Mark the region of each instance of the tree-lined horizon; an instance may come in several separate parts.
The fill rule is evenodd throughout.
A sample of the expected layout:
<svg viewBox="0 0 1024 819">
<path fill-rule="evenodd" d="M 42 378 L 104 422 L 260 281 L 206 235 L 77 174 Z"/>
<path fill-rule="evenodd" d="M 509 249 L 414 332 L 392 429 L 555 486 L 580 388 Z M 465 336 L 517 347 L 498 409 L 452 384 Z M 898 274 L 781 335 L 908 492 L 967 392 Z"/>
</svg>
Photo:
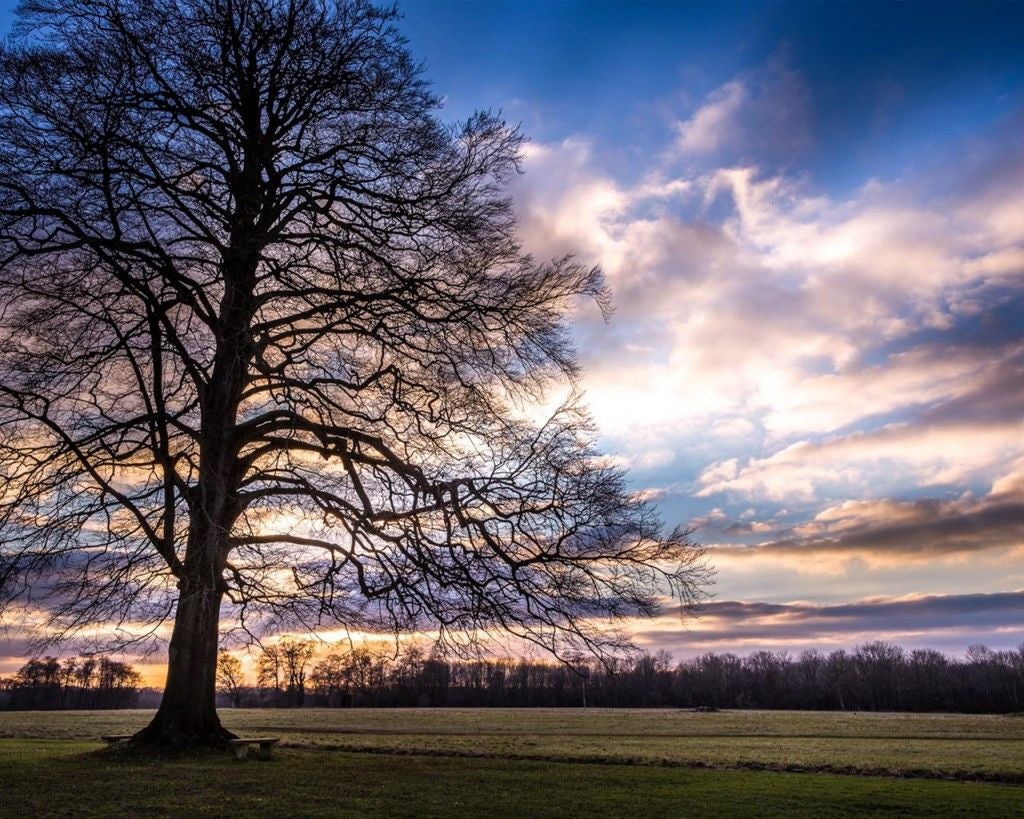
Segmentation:
<svg viewBox="0 0 1024 819">
<path fill-rule="evenodd" d="M 72 635 L 93 623 L 113 623 L 135 635 L 174 620 L 162 707 L 138 742 L 180 745 L 224 742 L 213 699 L 221 608 L 227 602 L 245 629 L 292 623 L 396 631 L 431 626 L 447 639 L 505 631 L 556 651 L 612 652 L 623 643 L 608 620 L 657 612 L 667 594 L 689 607 L 707 579 L 700 552 L 680 530 L 665 537 L 655 512 L 594 449 L 591 425 L 571 390 L 578 369 L 564 318 L 580 297 L 609 306 L 601 273 L 568 257 L 544 262 L 523 254 L 505 185 L 517 169 L 523 137 L 498 116 L 485 111 L 454 127 L 439 119 L 439 103 L 393 26 L 396 12 L 367 3 L 312 0 L 26 0 L 13 38 L 0 52 L 0 604 L 10 616 L 24 606 L 45 612 L 48 636 Z M 542 422 L 535 421 L 539 404 L 568 389 L 569 398 Z"/>
<path fill-rule="evenodd" d="M 246 678 L 236 656 L 222 652 L 219 667 L 219 689 L 237 707 L 566 707 L 744 709 L 990 713 L 1015 713 L 1024 710 L 1024 644 L 1013 651 L 994 651 L 982 645 L 971 645 L 962 659 L 931 649 L 908 649 L 882 640 L 867 641 L 850 650 L 753 651 L 743 657 L 731 652 L 706 652 L 677 662 L 669 651 L 641 652 L 606 663 L 580 655 L 563 664 L 524 658 L 447 658 L 414 645 L 399 653 L 367 647 L 327 646 L 315 657 L 312 642 L 292 639 L 257 657 L 255 687 Z"/>
<path fill-rule="evenodd" d="M 868 641 L 851 650 L 755 651 L 743 656 L 730 652 L 709 652 L 676 661 L 668 651 L 640 652 L 606 663 L 581 655 L 562 663 L 526 657 L 452 658 L 417 643 L 396 648 L 332 644 L 287 637 L 254 653 L 255 673 L 246 673 L 239 656 L 223 650 L 218 657 L 217 687 L 220 704 L 238 708 L 626 708 L 764 709 L 875 712 L 1019 713 L 1024 710 L 1024 644 L 1013 651 L 997 651 L 980 644 L 970 646 L 962 658 L 926 648 L 909 649 L 881 640 Z M 59 658 L 50 656 L 28 660 L 16 674 L 0 678 L 0 711 L 117 708 L 137 708 L 157 692 L 142 688 L 141 676 L 130 665 L 101 656 Z"/>
</svg>

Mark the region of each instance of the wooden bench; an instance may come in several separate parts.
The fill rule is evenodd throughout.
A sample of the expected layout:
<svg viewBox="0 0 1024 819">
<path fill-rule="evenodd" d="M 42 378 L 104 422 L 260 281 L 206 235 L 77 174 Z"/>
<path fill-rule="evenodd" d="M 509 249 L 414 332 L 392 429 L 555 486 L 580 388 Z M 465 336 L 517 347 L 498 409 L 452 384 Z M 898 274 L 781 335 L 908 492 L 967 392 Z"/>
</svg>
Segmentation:
<svg viewBox="0 0 1024 819">
<path fill-rule="evenodd" d="M 135 735 L 131 734 L 123 734 L 121 735 L 107 735 L 101 736 L 101 739 L 108 744 L 113 744 L 130 740 Z"/>
<path fill-rule="evenodd" d="M 254 745 L 258 746 L 258 758 L 263 759 L 269 759 L 271 756 L 271 749 L 281 740 L 278 738 L 238 738 L 230 740 L 230 744 L 235 747 L 237 759 L 244 759 L 247 757 L 249 748 Z"/>
</svg>

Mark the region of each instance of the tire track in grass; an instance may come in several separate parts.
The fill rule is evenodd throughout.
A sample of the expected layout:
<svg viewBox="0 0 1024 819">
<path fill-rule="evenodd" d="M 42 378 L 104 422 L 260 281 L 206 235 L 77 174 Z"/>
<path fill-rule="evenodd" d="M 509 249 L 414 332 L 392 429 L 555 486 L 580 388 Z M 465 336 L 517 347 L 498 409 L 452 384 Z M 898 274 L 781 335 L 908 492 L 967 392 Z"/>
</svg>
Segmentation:
<svg viewBox="0 0 1024 819">
<path fill-rule="evenodd" d="M 315 745 L 283 741 L 279 747 L 293 749 L 337 752 L 386 756 L 408 756 L 526 761 L 556 763 L 646 767 L 661 767 L 728 771 L 733 770 L 817 774 L 904 779 L 923 779 L 965 782 L 976 782 L 1014 786 L 1024 785 L 1024 772 L 996 772 L 910 768 L 906 769 L 847 765 L 783 763 L 738 760 L 730 763 L 714 763 L 701 760 L 688 760 L 642 757 L 618 757 L 592 754 L 562 755 L 522 753 L 508 753 L 451 749 L 376 748 L 364 746 L 339 744 Z"/>
<path fill-rule="evenodd" d="M 306 734 L 378 736 L 469 737 L 571 737 L 579 738 L 682 739 L 801 739 L 886 741 L 884 740 L 957 742 L 964 741 L 995 742 L 1022 742 L 1021 737 L 978 735 L 939 736 L 935 735 L 850 734 L 802 733 L 723 733 L 641 732 L 560 731 L 513 731 L 509 730 L 477 731 L 453 729 L 436 729 L 422 730 L 413 728 L 285 727 L 279 725 L 255 726 L 249 730 L 268 732 L 276 731 L 294 734 Z"/>
</svg>

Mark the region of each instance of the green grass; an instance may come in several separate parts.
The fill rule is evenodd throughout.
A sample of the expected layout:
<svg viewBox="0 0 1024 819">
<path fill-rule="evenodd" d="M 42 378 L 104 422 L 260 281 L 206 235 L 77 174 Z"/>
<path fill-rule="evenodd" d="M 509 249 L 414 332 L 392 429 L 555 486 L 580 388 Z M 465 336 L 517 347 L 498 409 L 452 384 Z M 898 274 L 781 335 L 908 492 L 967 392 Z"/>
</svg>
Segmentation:
<svg viewBox="0 0 1024 819">
<path fill-rule="evenodd" d="M 708 714 L 674 710 L 379 709 L 285 710 L 224 710 L 223 722 L 239 734 L 280 736 L 287 746 L 379 753 L 419 753 L 489 757 L 614 762 L 661 765 L 736 767 L 808 770 L 967 779 L 1024 779 L 1024 719 L 1017 717 L 946 715 L 862 714 L 782 712 L 723 712 Z M 0 736 L 96 740 L 101 734 L 130 732 L 146 724 L 147 712 L 0 713 Z"/>
<path fill-rule="evenodd" d="M 1024 722 L 1021 718 L 747 712 L 476 710 L 224 711 L 224 722 L 242 735 L 280 735 L 286 744 L 270 762 L 238 761 L 224 754 L 191 759 L 128 761 L 97 752 L 99 734 L 127 732 L 146 723 L 146 712 L 0 713 L 0 816 L 113 814 L 481 816 L 559 815 L 725 816 L 949 815 L 1024 816 L 1024 786 L 980 781 L 945 781 L 939 777 L 966 779 L 1020 775 L 1023 770 Z M 899 776 L 867 775 L 885 771 Z"/>
<path fill-rule="evenodd" d="M 503 759 L 458 759 L 416 756 L 385 756 L 291 749 L 278 752 L 272 762 L 236 761 L 223 755 L 189 760 L 126 762 L 89 753 L 96 744 L 48 740 L 0 740 L 0 813 L 12 816 L 182 815 L 341 816 L 616 816 L 834 816 L 858 814 L 1014 816 L 1024 810 L 1024 790 L 1006 785 L 862 777 L 541 762 Z"/>
</svg>

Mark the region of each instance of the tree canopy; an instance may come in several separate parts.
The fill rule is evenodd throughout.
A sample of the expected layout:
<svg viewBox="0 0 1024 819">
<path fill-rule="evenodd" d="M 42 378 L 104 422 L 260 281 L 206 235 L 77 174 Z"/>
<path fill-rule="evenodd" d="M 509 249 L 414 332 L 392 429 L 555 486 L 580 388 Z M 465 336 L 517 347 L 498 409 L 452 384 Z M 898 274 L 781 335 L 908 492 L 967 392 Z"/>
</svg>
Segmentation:
<svg viewBox="0 0 1024 819">
<path fill-rule="evenodd" d="M 338 623 L 353 629 L 433 629 L 448 639 L 498 630 L 559 650 L 571 647 L 600 651 L 620 645 L 608 618 L 656 613 L 668 594 L 689 606 L 707 578 L 700 555 L 682 531 L 666 536 L 652 506 L 627 490 L 622 473 L 598 456 L 592 427 L 572 387 L 579 370 L 564 317 L 580 296 L 609 306 L 600 271 L 567 257 L 543 263 L 523 253 L 506 184 L 517 169 L 523 136 L 492 112 L 449 126 L 440 117 L 440 104 L 395 28 L 396 12 L 366 3 L 323 0 L 30 0 L 21 4 L 16 36 L 0 52 L 0 604 L 44 608 L 51 634 L 70 634 L 93 622 L 116 622 L 136 633 L 173 619 L 168 682 L 158 736 L 219 736 L 213 704 L 220 603 L 250 628 Z M 539 408 L 555 394 L 570 396 L 540 421 Z"/>
</svg>

